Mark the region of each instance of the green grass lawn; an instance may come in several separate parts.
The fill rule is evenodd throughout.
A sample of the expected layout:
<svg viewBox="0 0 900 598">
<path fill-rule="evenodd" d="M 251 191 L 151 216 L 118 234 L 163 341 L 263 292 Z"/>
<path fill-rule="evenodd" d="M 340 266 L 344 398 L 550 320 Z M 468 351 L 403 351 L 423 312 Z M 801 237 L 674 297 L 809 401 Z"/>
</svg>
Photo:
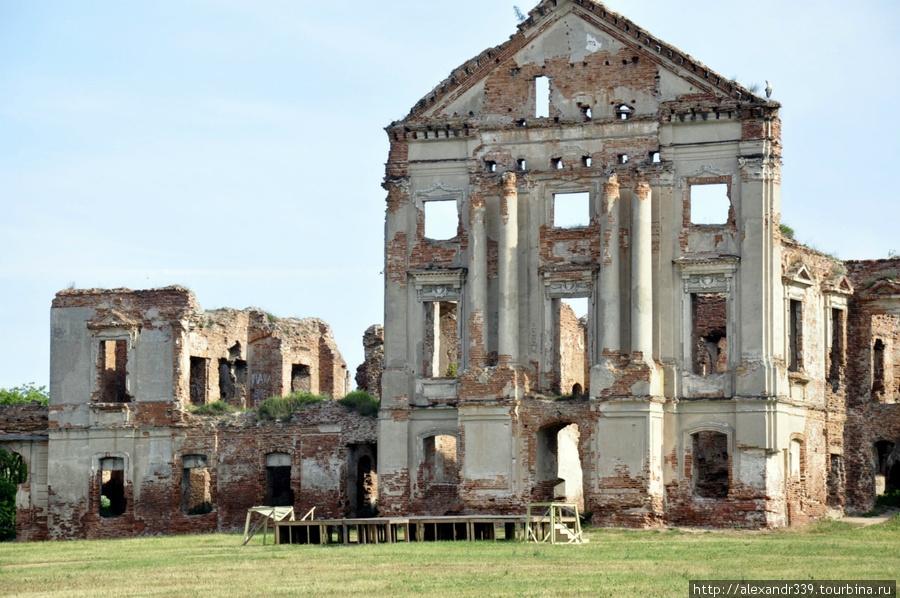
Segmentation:
<svg viewBox="0 0 900 598">
<path fill-rule="evenodd" d="M 0 596 L 182 596 L 186 595 L 243 596 L 301 595 L 332 596 L 593 596 L 686 596 L 689 579 L 897 579 L 900 575 L 900 514 L 885 523 L 863 528 L 844 522 L 825 522 L 801 529 L 770 532 L 655 530 L 646 531 L 587 529 L 588 545 L 557 546 L 502 542 L 454 542 L 353 546 L 271 546 L 263 546 L 261 535 L 242 548 L 240 535 L 209 535 L 117 540 L 14 544 L 0 544 Z"/>
</svg>

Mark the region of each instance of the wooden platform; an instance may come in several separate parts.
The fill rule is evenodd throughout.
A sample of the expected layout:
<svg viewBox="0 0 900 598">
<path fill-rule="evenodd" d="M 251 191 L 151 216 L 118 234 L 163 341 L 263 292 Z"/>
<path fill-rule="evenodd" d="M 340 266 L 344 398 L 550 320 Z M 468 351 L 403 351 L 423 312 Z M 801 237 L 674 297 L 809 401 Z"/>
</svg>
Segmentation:
<svg viewBox="0 0 900 598">
<path fill-rule="evenodd" d="M 472 516 L 459 516 L 382 517 L 353 519 L 335 519 L 308 521 L 280 521 L 275 524 L 275 544 L 369 544 L 420 541 L 518 540 L 524 539 L 526 516 L 514 516 L 470 515 Z"/>
</svg>

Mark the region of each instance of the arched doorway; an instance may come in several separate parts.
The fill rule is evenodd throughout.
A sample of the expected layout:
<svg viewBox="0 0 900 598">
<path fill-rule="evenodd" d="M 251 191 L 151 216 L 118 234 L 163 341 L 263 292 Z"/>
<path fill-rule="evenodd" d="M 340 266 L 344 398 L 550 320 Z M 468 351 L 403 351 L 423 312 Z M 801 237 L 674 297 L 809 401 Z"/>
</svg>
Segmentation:
<svg viewBox="0 0 900 598">
<path fill-rule="evenodd" d="M 19 484 L 27 482 L 27 466 L 23 458 L 18 454 L 0 448 L 0 541 L 15 539 L 16 496 Z"/>
<path fill-rule="evenodd" d="M 424 509 L 431 514 L 443 515 L 457 512 L 460 506 L 458 497 L 459 471 L 457 437 L 447 434 L 439 434 L 426 437 L 422 439 L 421 455 L 422 459 L 418 471 L 418 486 Z"/>
</svg>

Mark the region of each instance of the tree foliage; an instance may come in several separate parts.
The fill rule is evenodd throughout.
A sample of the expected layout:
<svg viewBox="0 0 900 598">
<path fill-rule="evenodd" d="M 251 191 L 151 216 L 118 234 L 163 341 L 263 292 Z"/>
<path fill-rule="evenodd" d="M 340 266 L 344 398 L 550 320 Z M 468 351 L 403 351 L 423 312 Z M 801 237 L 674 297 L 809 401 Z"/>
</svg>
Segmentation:
<svg viewBox="0 0 900 598">
<path fill-rule="evenodd" d="M 17 485 L 23 483 L 27 480 L 27 466 L 19 455 L 0 449 L 0 541 L 9 540 L 15 538 L 15 515 L 16 507 L 15 502 Z"/>
<path fill-rule="evenodd" d="M 38 387 L 32 382 L 17 387 L 13 387 L 8 389 L 0 389 L 0 405 L 5 405 L 25 403 L 36 401 L 45 406 L 49 405 L 49 394 L 45 385 Z"/>
</svg>

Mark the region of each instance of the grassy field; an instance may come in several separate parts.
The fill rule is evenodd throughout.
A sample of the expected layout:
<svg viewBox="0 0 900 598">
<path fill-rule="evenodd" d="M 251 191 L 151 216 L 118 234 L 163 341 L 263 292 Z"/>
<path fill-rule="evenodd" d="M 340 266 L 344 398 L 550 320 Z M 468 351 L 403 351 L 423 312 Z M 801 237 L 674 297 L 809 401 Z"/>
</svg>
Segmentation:
<svg viewBox="0 0 900 598">
<path fill-rule="evenodd" d="M 825 522 L 797 530 L 766 532 L 696 532 L 673 529 L 652 531 L 587 530 L 591 543 L 579 546 L 557 546 L 499 542 L 422 543 L 356 546 L 262 546 L 260 536 L 244 548 L 238 535 L 213 535 L 0 545 L 0 596 L 254 596 L 295 595 L 338 596 L 686 596 L 689 579 L 897 579 L 900 575 L 900 516 L 896 515 L 888 522 L 864 528 L 845 522 Z"/>
</svg>

